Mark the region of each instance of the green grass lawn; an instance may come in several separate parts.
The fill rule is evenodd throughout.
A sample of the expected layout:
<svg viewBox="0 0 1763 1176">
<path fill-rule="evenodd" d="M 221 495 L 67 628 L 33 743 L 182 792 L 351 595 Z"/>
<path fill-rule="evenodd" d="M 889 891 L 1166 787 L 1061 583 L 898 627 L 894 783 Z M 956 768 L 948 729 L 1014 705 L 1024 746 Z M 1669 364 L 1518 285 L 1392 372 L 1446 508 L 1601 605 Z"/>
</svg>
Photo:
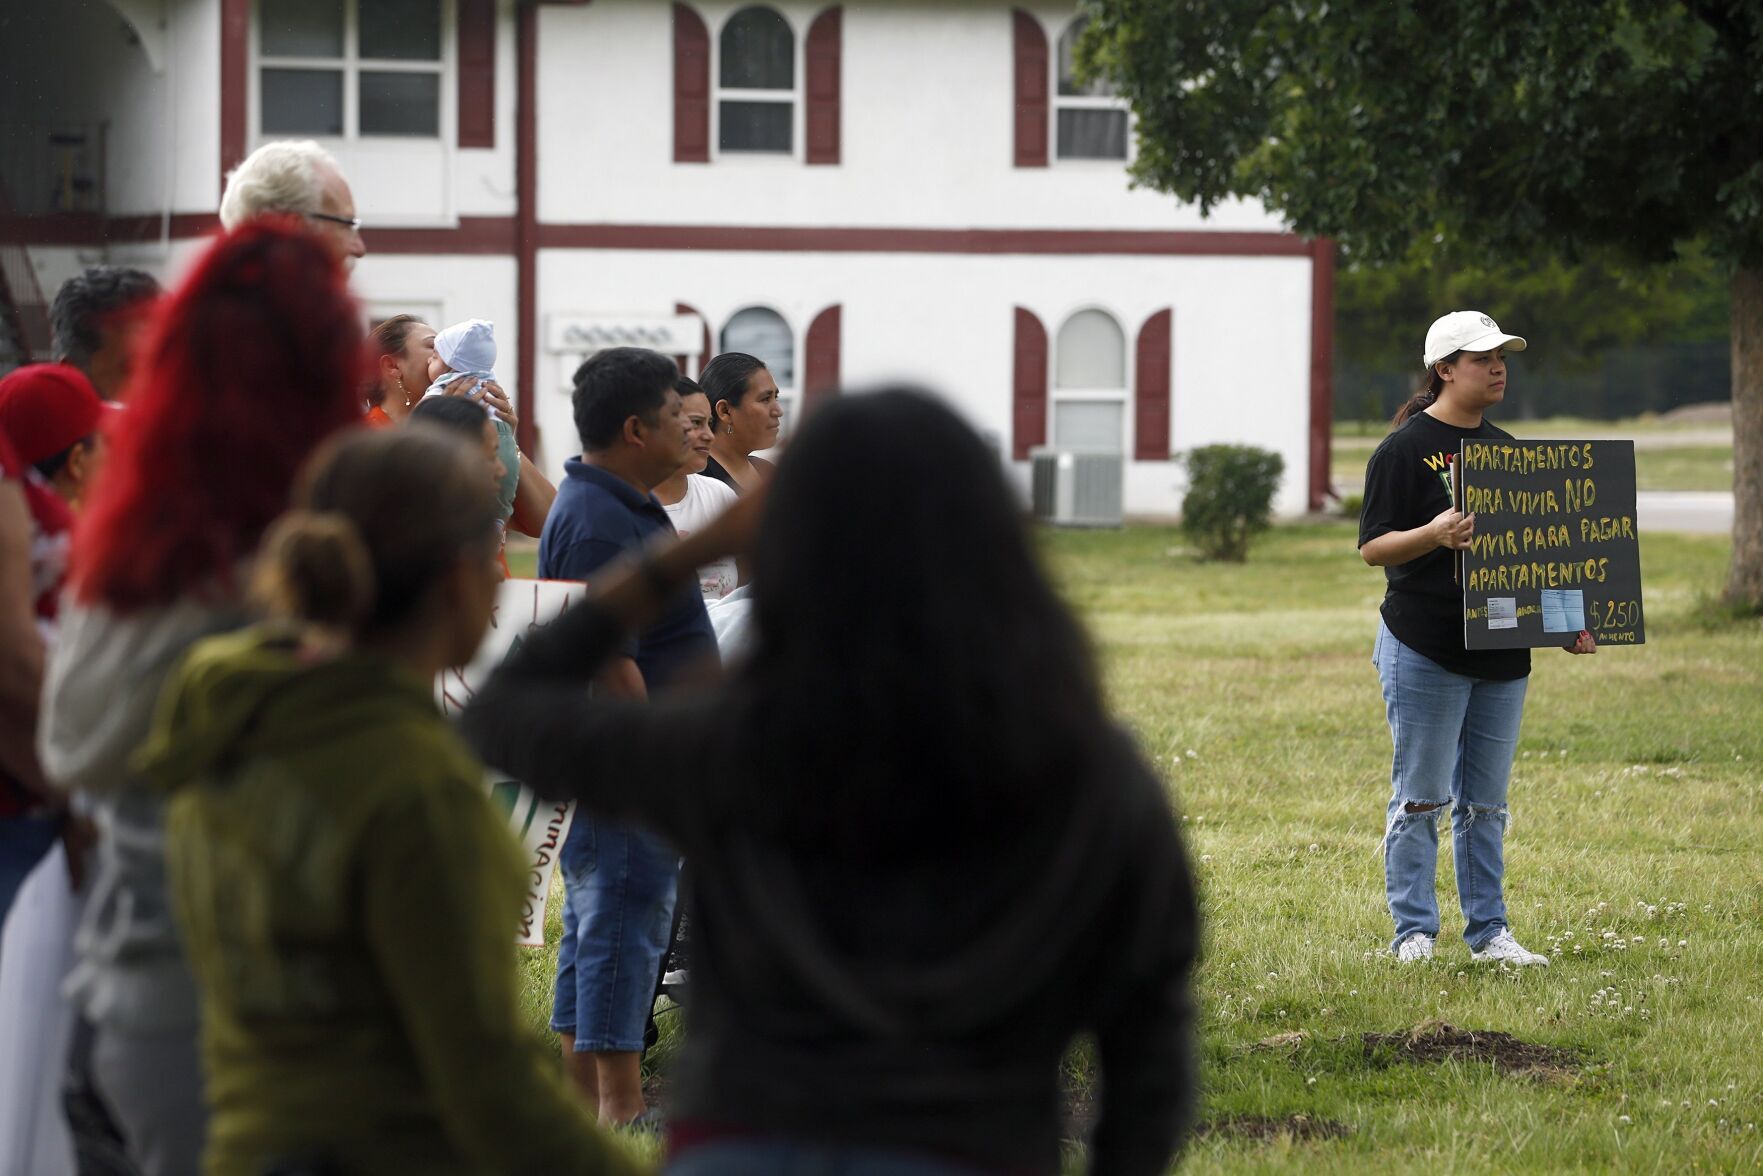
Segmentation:
<svg viewBox="0 0 1763 1176">
<path fill-rule="evenodd" d="M 1471 965 L 1461 935 L 1447 851 L 1439 881 L 1445 923 L 1434 963 L 1399 969 L 1389 956 L 1377 850 L 1388 786 L 1388 737 L 1370 652 L 1383 577 L 1357 560 L 1350 524 L 1280 527 L 1238 567 L 1196 563 L 1170 528 L 1047 533 L 1046 554 L 1069 598 L 1089 622 L 1104 660 L 1113 703 L 1167 779 L 1202 889 L 1207 953 L 1196 982 L 1203 1013 L 1204 1120 L 1217 1125 L 1249 1115 L 1339 1125 L 1338 1138 L 1260 1141 L 1218 1126 L 1188 1148 L 1186 1171 L 1285 1172 L 1614 1170 L 1754 1170 L 1763 1164 L 1763 1075 L 1755 1045 L 1763 1033 L 1763 622 L 1702 622 L 1703 602 L 1723 581 L 1729 547 L 1723 538 L 1646 536 L 1643 547 L 1649 645 L 1580 658 L 1539 650 L 1511 793 L 1507 896 L 1515 932 L 1530 947 L 1558 952 L 1550 969 L 1511 973 Z M 1367 1051 L 1364 1035 L 1403 1032 L 1431 1020 L 1567 1050 L 1573 1059 L 1538 1076 L 1505 1076 L 1485 1062 L 1407 1063 L 1391 1045 Z M 550 951 L 527 953 L 529 1012 L 540 1025 L 549 1007 Z M 1280 1034 L 1302 1034 L 1276 1050 L 1252 1047 Z M 670 1025 L 657 1069 L 679 1040 Z"/>
<path fill-rule="evenodd" d="M 1676 425 L 1650 417 L 1613 421 L 1587 421 L 1570 418 L 1550 418 L 1532 421 L 1503 421 L 1499 422 L 1519 438 L 1572 437 L 1618 437 L 1635 439 L 1637 488 L 1646 491 L 1730 491 L 1733 486 L 1733 464 L 1730 426 Z M 1362 480 L 1366 462 L 1388 428 L 1383 422 L 1337 422 L 1333 435 L 1331 467 L 1335 482 L 1356 485 Z"/>
</svg>

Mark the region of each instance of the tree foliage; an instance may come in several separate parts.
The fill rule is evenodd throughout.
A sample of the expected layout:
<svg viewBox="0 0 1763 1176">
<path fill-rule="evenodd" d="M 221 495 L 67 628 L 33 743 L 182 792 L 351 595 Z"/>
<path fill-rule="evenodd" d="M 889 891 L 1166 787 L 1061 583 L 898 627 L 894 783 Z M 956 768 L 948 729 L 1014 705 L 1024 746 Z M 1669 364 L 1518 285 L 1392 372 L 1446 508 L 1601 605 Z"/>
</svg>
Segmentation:
<svg viewBox="0 0 1763 1176">
<path fill-rule="evenodd" d="M 1251 197 L 1282 214 L 1299 234 L 1334 236 L 1349 260 L 1391 261 L 1428 242 L 1450 243 L 1514 264 L 1545 253 L 1570 260 L 1608 249 L 1643 263 L 1671 260 L 1685 242 L 1705 238 L 1718 256 L 1751 266 L 1763 264 L 1763 7 L 1752 0 L 1334 0 L 1092 0 L 1080 61 L 1115 80 L 1136 109 L 1139 138 L 1135 180 L 1209 208 L 1232 197 Z"/>
<path fill-rule="evenodd" d="M 1693 241 L 1732 268 L 1735 527 L 1729 600 L 1763 612 L 1763 2 L 1738 0 L 1087 0 L 1088 26 L 1079 51 L 1080 67 L 1113 78 L 1139 118 L 1134 180 L 1209 209 L 1232 197 L 1259 200 L 1301 234 L 1336 238 L 1349 265 L 1401 260 L 1429 250 L 1527 272 L 1555 260 L 1616 257 L 1644 265 L 1672 261 Z"/>
</svg>

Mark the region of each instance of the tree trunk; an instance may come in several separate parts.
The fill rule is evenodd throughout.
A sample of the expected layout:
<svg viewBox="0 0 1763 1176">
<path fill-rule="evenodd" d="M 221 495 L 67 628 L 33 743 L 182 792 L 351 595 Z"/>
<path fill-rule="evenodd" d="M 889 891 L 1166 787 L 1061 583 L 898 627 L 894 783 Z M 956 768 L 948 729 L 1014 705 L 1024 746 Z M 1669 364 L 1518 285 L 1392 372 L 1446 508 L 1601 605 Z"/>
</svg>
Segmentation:
<svg viewBox="0 0 1763 1176">
<path fill-rule="evenodd" d="M 1725 596 L 1730 604 L 1754 612 L 1763 611 L 1763 268 L 1741 267 L 1735 273 L 1731 283 L 1732 404 L 1734 429 L 1734 521 L 1732 566 Z"/>
</svg>

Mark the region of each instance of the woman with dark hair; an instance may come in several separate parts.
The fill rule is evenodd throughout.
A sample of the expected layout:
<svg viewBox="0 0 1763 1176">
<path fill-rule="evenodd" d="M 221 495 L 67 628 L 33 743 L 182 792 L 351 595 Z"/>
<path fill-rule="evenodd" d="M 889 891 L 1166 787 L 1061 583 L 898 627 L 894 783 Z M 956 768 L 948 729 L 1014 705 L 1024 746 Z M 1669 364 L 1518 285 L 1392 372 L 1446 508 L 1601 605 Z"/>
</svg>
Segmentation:
<svg viewBox="0 0 1763 1176">
<path fill-rule="evenodd" d="M 381 427 L 404 423 L 422 400 L 430 384 L 430 361 L 435 355 L 436 329 L 411 314 L 398 314 L 376 324 L 368 339 L 374 369 L 366 389 L 366 419 L 370 425 Z M 518 463 L 519 476 L 514 491 L 511 512 L 504 521 L 519 534 L 538 537 L 557 493 L 555 487 L 524 453 L 509 441 L 500 456 L 506 470 L 509 462 Z M 462 397 L 496 415 L 512 430 L 518 430 L 518 416 L 505 391 L 494 381 L 461 380 L 449 384 L 446 395 Z"/>
<path fill-rule="evenodd" d="M 713 436 L 704 475 L 722 481 L 739 494 L 769 480 L 774 470 L 773 463 L 751 455 L 777 445 L 783 413 L 776 382 L 763 361 L 744 353 L 726 352 L 714 358 L 700 373 L 699 384 L 710 403 Z"/>
<path fill-rule="evenodd" d="M 1490 316 L 1463 310 L 1437 319 L 1428 331 L 1423 356 L 1429 384 L 1397 411 L 1394 431 L 1377 447 L 1367 466 L 1358 548 L 1367 565 L 1385 568 L 1387 585 L 1372 659 L 1379 672 L 1394 749 L 1383 849 L 1387 903 L 1396 928 L 1391 950 L 1404 964 L 1431 960 L 1440 928 L 1436 889 L 1438 818 L 1451 805 L 1455 870 L 1467 941 L 1474 960 L 1546 967 L 1548 957 L 1522 947 L 1508 927 L 1503 896 L 1503 850 L 1509 779 L 1531 665 L 1528 649 L 1466 650 L 1460 586 L 1455 582 L 1455 552 L 1470 546 L 1475 520 L 1453 506 L 1450 468 L 1465 439 L 1512 437 L 1484 417 L 1505 396 L 1508 353 L 1526 349 L 1525 339 L 1503 333 Z M 1568 652 L 1595 653 L 1595 640 L 1583 631 Z"/>
<path fill-rule="evenodd" d="M 805 426 L 762 503 L 750 494 L 710 527 L 602 578 L 588 600 L 527 642 L 467 708 L 463 730 L 483 755 L 541 791 L 652 825 L 694 863 L 692 997 L 670 1112 L 671 1172 L 758 1173 L 792 1170 L 795 1161 L 866 1173 L 1055 1172 L 1060 1168 L 1058 1061 L 1077 1032 L 1096 1033 L 1103 1071 L 1102 1115 L 1092 1142 L 1095 1171 L 1163 1173 L 1193 1110 L 1192 1017 L 1186 983 L 1198 944 L 1194 892 L 1161 784 L 1106 712 L 1086 639 L 1037 564 L 1016 503 L 983 442 L 945 406 L 921 392 L 894 390 L 832 401 Z M 763 506 L 753 550 L 756 638 L 749 656 L 717 692 L 634 705 L 588 695 L 593 675 L 706 561 L 742 550 Z M 841 494 L 854 480 L 874 492 Z"/>
<path fill-rule="evenodd" d="M 131 1157 L 146 1176 L 196 1171 L 206 1119 L 196 1052 L 197 996 L 166 902 L 162 802 L 132 768 L 168 669 L 198 637 L 237 627 L 246 619 L 241 596 L 251 558 L 266 527 L 284 509 L 296 469 L 323 438 L 357 423 L 362 343 L 357 311 L 337 262 L 306 230 L 259 219 L 217 239 L 161 312 L 131 394 L 127 429 L 118 430 L 71 559 L 70 591 L 47 672 L 39 746 L 46 775 L 61 788 L 79 790 L 91 798 L 100 834 L 94 878 L 79 931 L 69 993 L 95 1031 L 89 1056 L 94 1082 L 122 1129 Z"/>
<path fill-rule="evenodd" d="M 424 426 L 347 436 L 323 449 L 303 476 L 291 510 L 271 528 L 255 570 L 256 595 L 276 621 L 202 642 L 174 674 L 141 760 L 145 775 L 170 794 L 166 849 L 175 908 L 202 993 L 202 1051 L 215 1122 L 202 1169 L 212 1176 L 258 1176 L 264 1172 L 635 1173 L 582 1113 L 521 1014 L 513 937 L 527 868 L 483 787 L 483 771 L 437 712 L 432 684 L 444 669 L 467 662 L 482 639 L 496 595 L 497 505 L 477 443 Z"/>
</svg>

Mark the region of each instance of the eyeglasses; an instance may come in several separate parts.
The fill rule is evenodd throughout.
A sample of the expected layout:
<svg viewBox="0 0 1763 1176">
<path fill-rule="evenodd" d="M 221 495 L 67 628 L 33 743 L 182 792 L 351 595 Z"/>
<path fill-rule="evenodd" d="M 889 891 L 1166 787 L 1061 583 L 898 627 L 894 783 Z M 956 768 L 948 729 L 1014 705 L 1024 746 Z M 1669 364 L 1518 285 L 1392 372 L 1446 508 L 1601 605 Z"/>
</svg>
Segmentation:
<svg viewBox="0 0 1763 1176">
<path fill-rule="evenodd" d="M 317 219 L 341 225 L 353 232 L 359 232 L 362 225 L 361 219 L 357 217 L 344 217 L 313 211 L 308 211 L 303 214 L 312 219 Z"/>
</svg>

